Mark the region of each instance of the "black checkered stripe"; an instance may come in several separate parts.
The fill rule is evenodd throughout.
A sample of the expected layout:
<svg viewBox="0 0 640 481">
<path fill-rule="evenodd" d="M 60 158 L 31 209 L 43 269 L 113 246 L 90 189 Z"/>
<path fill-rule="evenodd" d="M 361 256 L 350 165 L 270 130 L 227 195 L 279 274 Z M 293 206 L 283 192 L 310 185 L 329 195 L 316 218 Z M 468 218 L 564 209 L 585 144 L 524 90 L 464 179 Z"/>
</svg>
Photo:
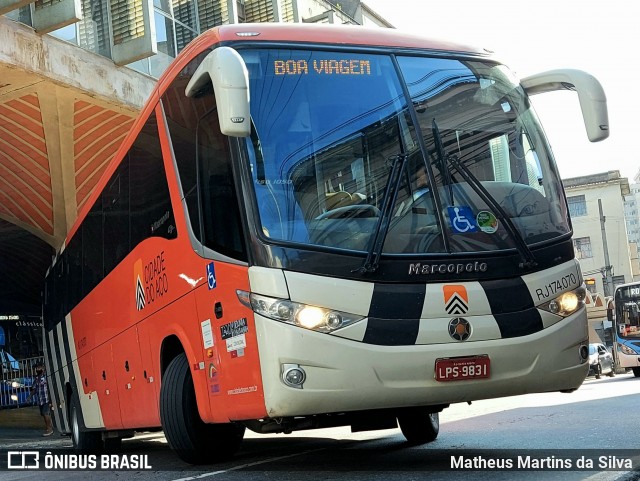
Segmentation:
<svg viewBox="0 0 640 481">
<path fill-rule="evenodd" d="M 581 282 L 579 267 L 574 260 L 559 266 L 529 275 L 504 279 L 467 282 L 408 284 L 376 283 L 372 285 L 355 281 L 333 279 L 330 285 L 320 280 L 314 281 L 312 276 L 301 274 L 285 273 L 292 300 L 314 305 L 329 306 L 335 309 L 362 315 L 365 319 L 359 323 L 334 332 L 333 335 L 375 345 L 396 346 L 460 342 L 450 336 L 448 326 L 451 319 L 464 318 L 472 325 L 472 332 L 467 341 L 514 338 L 533 334 L 561 320 L 560 317 L 536 308 L 536 304 L 550 300 L 562 292 L 577 287 Z M 467 296 L 466 302 L 460 297 L 445 299 L 444 288 L 448 285 L 462 286 Z M 547 289 L 548 285 L 571 277 L 572 283 L 564 283 L 558 291 Z"/>
<path fill-rule="evenodd" d="M 375 284 L 371 304 L 367 318 L 367 326 L 362 342 L 379 345 L 409 345 L 428 342 L 428 338 L 418 342 L 418 336 L 422 323 L 428 323 L 429 319 L 423 319 L 423 312 L 429 310 L 429 302 L 426 285 L 409 285 Z M 521 277 L 507 280 L 485 281 L 479 283 L 484 291 L 501 339 L 528 335 L 542 330 L 544 326 L 540 312 L 535 307 L 529 291 Z M 472 306 L 468 312 L 451 314 L 448 319 L 460 317 L 468 318 L 472 323 L 475 316 Z M 443 304 L 442 293 L 434 304 Z"/>
<path fill-rule="evenodd" d="M 48 376 L 48 380 L 50 400 L 53 406 L 52 419 L 55 427 L 58 432 L 70 432 L 70 421 L 68 418 L 69 411 L 65 397 L 66 385 L 70 381 L 75 387 L 75 374 L 73 368 L 71 347 L 74 344 L 69 345 L 69 325 L 66 318 L 56 325 L 50 330 L 44 332 L 45 354 L 45 362 Z"/>
</svg>

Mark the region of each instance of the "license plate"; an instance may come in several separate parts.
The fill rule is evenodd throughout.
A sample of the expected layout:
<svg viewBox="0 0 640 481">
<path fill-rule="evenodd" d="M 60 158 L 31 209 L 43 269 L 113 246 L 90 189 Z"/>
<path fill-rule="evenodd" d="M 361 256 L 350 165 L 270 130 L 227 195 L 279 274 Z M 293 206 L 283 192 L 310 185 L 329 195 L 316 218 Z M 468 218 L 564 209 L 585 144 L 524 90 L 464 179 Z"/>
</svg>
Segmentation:
<svg viewBox="0 0 640 481">
<path fill-rule="evenodd" d="M 435 366 L 435 377 L 436 381 L 444 382 L 477 379 L 482 379 L 489 378 L 490 374 L 490 359 L 487 355 L 452 358 L 444 358 L 436 359 Z"/>
</svg>

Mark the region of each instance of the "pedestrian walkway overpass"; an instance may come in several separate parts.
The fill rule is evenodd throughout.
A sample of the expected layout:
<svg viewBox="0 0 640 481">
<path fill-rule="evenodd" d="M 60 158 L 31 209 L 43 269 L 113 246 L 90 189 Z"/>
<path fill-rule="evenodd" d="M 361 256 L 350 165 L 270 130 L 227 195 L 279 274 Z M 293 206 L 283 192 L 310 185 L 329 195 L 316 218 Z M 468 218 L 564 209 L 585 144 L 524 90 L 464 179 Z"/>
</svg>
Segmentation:
<svg viewBox="0 0 640 481">
<path fill-rule="evenodd" d="M 0 313 L 33 313 L 34 308 L 39 311 L 42 280 L 55 249 L 59 248 L 99 178 L 130 128 L 139 110 L 155 84 L 155 80 L 123 67 L 118 67 L 110 60 L 47 35 L 39 35 L 31 28 L 0 16 L 0 273 Z"/>
</svg>

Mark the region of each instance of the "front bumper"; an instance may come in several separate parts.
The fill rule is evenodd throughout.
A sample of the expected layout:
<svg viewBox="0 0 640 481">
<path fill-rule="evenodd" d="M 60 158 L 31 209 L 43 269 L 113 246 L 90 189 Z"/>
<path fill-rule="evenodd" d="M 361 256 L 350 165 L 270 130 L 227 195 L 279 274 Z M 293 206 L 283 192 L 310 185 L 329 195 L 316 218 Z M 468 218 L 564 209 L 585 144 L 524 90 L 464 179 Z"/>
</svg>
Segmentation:
<svg viewBox="0 0 640 481">
<path fill-rule="evenodd" d="M 586 311 L 583 307 L 572 315 L 536 333 L 520 337 L 470 342 L 454 342 L 422 345 L 392 346 L 373 345 L 319 333 L 275 321 L 256 315 L 256 325 L 266 408 L 269 417 L 302 416 L 316 414 L 428 405 L 447 404 L 530 393 L 577 389 L 585 379 L 590 365 L 579 355 L 579 347 L 588 343 Z M 491 361 L 491 374 L 488 379 L 441 382 L 435 380 L 434 369 L 437 358 L 470 356 L 487 354 Z M 288 387 L 281 380 L 282 364 L 297 364 L 305 370 L 306 378 L 302 389 Z"/>
</svg>

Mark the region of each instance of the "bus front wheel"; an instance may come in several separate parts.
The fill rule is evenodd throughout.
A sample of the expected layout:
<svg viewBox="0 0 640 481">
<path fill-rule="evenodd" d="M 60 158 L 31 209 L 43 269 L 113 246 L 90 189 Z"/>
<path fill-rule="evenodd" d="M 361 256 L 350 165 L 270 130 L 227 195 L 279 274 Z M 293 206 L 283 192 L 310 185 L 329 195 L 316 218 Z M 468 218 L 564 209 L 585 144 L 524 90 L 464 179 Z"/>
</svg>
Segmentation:
<svg viewBox="0 0 640 481">
<path fill-rule="evenodd" d="M 416 445 L 428 443 L 434 441 L 437 437 L 439 433 L 439 412 L 431 413 L 428 408 L 424 407 L 406 408 L 396 416 L 401 430 L 407 441 L 411 444 Z"/>
<path fill-rule="evenodd" d="M 78 401 L 72 396 L 70 411 L 71 431 L 72 442 L 75 450 L 82 453 L 92 453 L 101 451 L 102 447 L 102 440 L 101 433 L 96 431 L 83 431 L 80 425 L 79 416 L 80 409 Z"/>
<path fill-rule="evenodd" d="M 162 380 L 160 396 L 160 416 L 163 429 L 168 442 L 182 460 L 191 464 L 201 464 L 229 459 L 239 449 L 244 433 L 244 427 L 233 423 L 225 424 L 205 424 L 199 416 L 193 381 L 186 355 L 182 353 L 176 357 L 169 363 Z"/>
<path fill-rule="evenodd" d="M 635 377 L 640 377 L 640 367 L 633 367 L 632 370 Z"/>
</svg>

